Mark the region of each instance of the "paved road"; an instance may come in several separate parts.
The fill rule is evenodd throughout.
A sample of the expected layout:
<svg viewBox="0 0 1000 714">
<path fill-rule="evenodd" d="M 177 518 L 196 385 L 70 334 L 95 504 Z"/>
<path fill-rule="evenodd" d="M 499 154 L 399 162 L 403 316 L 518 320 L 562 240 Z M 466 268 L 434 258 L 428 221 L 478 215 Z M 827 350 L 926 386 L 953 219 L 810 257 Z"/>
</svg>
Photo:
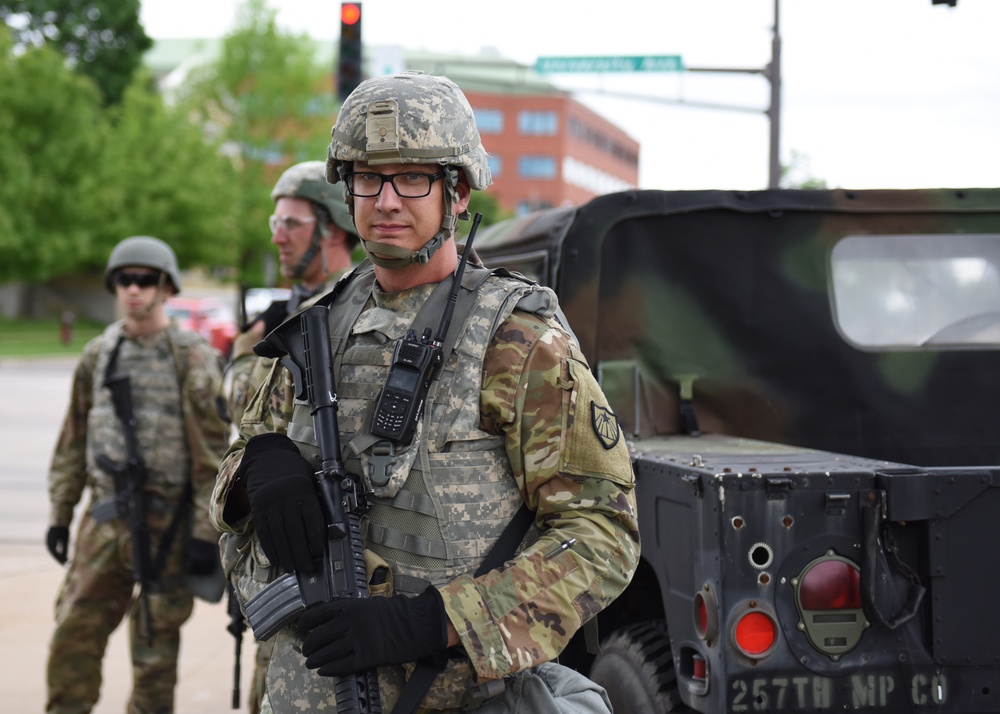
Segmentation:
<svg viewBox="0 0 1000 714">
<path fill-rule="evenodd" d="M 43 544 L 48 514 L 46 478 L 48 464 L 67 404 L 74 360 L 60 359 L 0 361 L 0 395 L 3 405 L 0 415 L 0 642 L 0 689 L 4 694 L 4 710 L 24 714 L 45 710 L 45 664 L 53 620 L 53 604 L 63 571 L 49 556 Z M 194 614 L 182 630 L 182 649 L 175 711 L 181 714 L 216 714 L 231 710 L 233 684 L 234 640 L 225 629 L 228 622 L 225 603 L 209 604 L 198 601 Z M 102 696 L 93 714 L 122 714 L 132 685 L 125 627 L 121 626 L 113 635 L 104 659 Z M 253 640 L 246 633 L 241 662 L 242 710 L 252 668 Z"/>
</svg>

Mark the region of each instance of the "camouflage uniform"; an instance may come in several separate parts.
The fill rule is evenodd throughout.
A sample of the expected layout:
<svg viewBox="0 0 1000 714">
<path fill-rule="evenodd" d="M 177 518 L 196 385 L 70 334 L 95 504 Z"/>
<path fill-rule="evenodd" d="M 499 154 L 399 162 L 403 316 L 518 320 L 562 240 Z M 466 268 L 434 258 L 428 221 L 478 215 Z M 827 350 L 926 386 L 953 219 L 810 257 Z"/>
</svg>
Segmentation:
<svg viewBox="0 0 1000 714">
<path fill-rule="evenodd" d="M 239 425 L 250 400 L 259 387 L 265 382 L 274 364 L 274 360 L 258 357 L 253 351 L 249 340 L 241 341 L 238 337 L 234 345 L 230 371 L 231 377 L 228 412 L 233 424 Z M 252 714 L 258 714 L 266 690 L 265 675 L 274 641 L 259 641 L 255 655 L 255 664 L 248 699 L 248 711 Z M 312 304 L 328 291 L 347 271 L 342 271 L 332 274 L 328 280 L 316 287 L 311 297 L 303 300 L 299 307 L 304 309 Z"/>
<path fill-rule="evenodd" d="M 192 613 L 192 593 L 185 587 L 182 548 L 186 536 L 213 543 L 218 537 L 208 518 L 208 505 L 220 457 L 226 445 L 225 426 L 217 411 L 216 398 L 221 388 L 221 370 L 216 353 L 201 337 L 171 326 L 153 335 L 140 338 L 123 337 L 117 359 L 118 369 L 129 375 L 139 445 L 147 470 L 148 518 L 152 561 L 161 538 L 190 482 L 193 502 L 165 560 L 158 586 L 147 593 L 153 629 L 151 646 L 141 634 L 141 607 L 137 603 L 130 611 L 130 633 L 134 681 L 128 712 L 172 712 L 180 627 Z M 128 523 L 106 508 L 115 498 L 112 477 L 95 464 L 99 454 L 121 464 L 125 459 L 124 430 L 113 409 L 108 389 L 101 386 L 113 346 L 123 334 L 121 321 L 87 344 L 75 372 L 69 409 L 54 453 L 49 478 L 52 524 L 67 527 L 86 487 L 91 494 L 76 537 L 76 549 L 56 602 L 56 626 L 49 653 L 47 713 L 89 712 L 98 698 L 101 681 L 101 661 L 108 638 L 129 608 L 135 586 L 131 564 L 131 535 Z"/>
<path fill-rule="evenodd" d="M 433 710 L 455 711 L 479 682 L 507 677 L 555 658 L 578 628 L 617 596 L 630 580 L 639 554 L 629 455 L 615 423 L 610 436 L 597 434 L 607 405 L 574 341 L 552 317 L 553 301 L 539 313 L 513 309 L 520 301 L 543 290 L 496 276 L 488 278 L 432 393 L 415 444 L 397 454 L 387 483 L 377 475 L 369 452 L 350 448 L 365 442 L 365 418 L 388 370 L 394 339 L 404 334 L 433 285 L 387 295 L 375 287 L 342 352 L 338 383 L 341 438 L 348 470 L 361 474 L 377 497 L 367 524 L 368 559 L 392 572 L 385 585 L 370 585 L 373 596 L 418 591 L 422 580 L 441 589 L 448 617 L 458 631 L 469 660 L 455 658 L 434 684 L 423 704 Z M 317 456 L 307 407 L 294 401 L 289 374 L 276 368 L 245 414 L 239 436 L 223 462 L 213 501 L 213 522 L 226 533 L 226 566 L 244 601 L 275 573 L 257 543 L 248 519 L 228 524 L 223 512 L 247 439 L 271 431 L 286 432 L 309 459 Z M 268 693 L 275 712 L 333 705 L 332 682 L 306 669 L 299 654 L 300 634 L 292 627 L 279 633 L 268 677 Z M 523 500 L 536 512 L 535 526 L 519 555 L 504 568 L 473 579 L 473 571 Z M 383 705 L 388 712 L 398 696 L 407 672 L 402 666 L 379 668 Z M 403 522 L 427 542 L 428 557 L 418 557 L 394 546 L 393 525 Z M 416 514 L 405 504 L 423 501 L 433 505 Z M 560 544 L 575 538 L 573 547 L 560 551 Z"/>
</svg>

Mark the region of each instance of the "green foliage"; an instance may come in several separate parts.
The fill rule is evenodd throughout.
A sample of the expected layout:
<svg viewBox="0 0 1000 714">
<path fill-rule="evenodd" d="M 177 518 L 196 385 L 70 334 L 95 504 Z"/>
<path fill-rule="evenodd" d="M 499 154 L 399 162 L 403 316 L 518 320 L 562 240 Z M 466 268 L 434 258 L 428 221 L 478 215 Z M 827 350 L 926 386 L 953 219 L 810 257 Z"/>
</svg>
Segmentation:
<svg viewBox="0 0 1000 714">
<path fill-rule="evenodd" d="M 89 196 L 93 183 L 91 171 L 100 151 L 95 130 L 100 120 L 100 97 L 92 82 L 66 69 L 61 55 L 51 48 L 42 47 L 14 56 L 9 39 L 0 34 L 0 256 L 0 282 L 11 279 L 39 280 L 74 268 L 90 254 L 94 235 L 88 221 L 80 219 L 91 209 Z"/>
<path fill-rule="evenodd" d="M 234 252 L 235 206 L 238 200 L 236 170 L 218 146 L 207 141 L 201 130 L 175 109 L 166 107 L 160 96 L 148 89 L 149 83 L 140 77 L 126 92 L 120 105 L 107 110 L 101 132 L 102 152 L 95 166 L 95 186 L 93 195 L 95 231 L 99 234 L 99 248 L 90 261 L 98 266 L 103 265 L 111 248 L 124 237 L 141 234 L 158 236 L 173 247 L 183 268 L 198 265 L 213 267 L 231 265 Z"/>
<path fill-rule="evenodd" d="M 92 81 L 69 70 L 60 54 L 50 47 L 31 48 L 18 55 L 7 36 L 0 34 L 0 283 L 16 280 L 39 282 L 58 275 L 103 267 L 113 246 L 128 235 L 146 234 L 164 238 L 174 247 L 181 265 L 230 266 L 232 261 L 234 220 L 237 187 L 231 162 L 203 138 L 202 131 L 148 89 L 148 79 L 139 75 L 119 104 L 102 110 L 99 93 Z"/>
<path fill-rule="evenodd" d="M 809 166 L 809 161 L 807 156 L 795 150 L 792 150 L 790 164 L 782 165 L 781 170 L 780 186 L 784 188 L 803 189 L 824 189 L 828 188 L 826 181 L 812 175 Z"/>
<path fill-rule="evenodd" d="M 489 192 L 473 191 L 471 195 L 468 210 L 472 217 L 478 212 L 483 214 L 480 228 L 493 224 L 512 217 L 512 212 L 502 210 L 497 201 Z M 471 221 L 459 223 L 459 232 L 461 236 L 467 236 L 471 227 Z"/>
<path fill-rule="evenodd" d="M 0 20 L 9 26 L 18 44 L 23 49 L 45 45 L 53 46 L 66 57 L 70 66 L 94 81 L 100 89 L 106 104 L 113 104 L 119 101 L 141 63 L 142 54 L 153 44 L 139 21 L 139 0 L 15 0 L 0 3 Z"/>
<path fill-rule="evenodd" d="M 262 265 L 264 257 L 273 253 L 266 221 L 273 207 L 269 197 L 271 189 L 281 170 L 298 161 L 324 158 L 335 111 L 331 96 L 320 88 L 329 81 L 329 73 L 315 62 L 312 43 L 305 37 L 283 33 L 275 24 L 275 12 L 262 0 L 249 0 L 240 7 L 235 30 L 223 39 L 221 54 L 217 61 L 192 73 L 180 91 L 180 99 L 199 120 L 218 128 L 227 146 L 237 158 L 239 167 L 234 256 L 242 282 L 262 285 Z"/>
</svg>

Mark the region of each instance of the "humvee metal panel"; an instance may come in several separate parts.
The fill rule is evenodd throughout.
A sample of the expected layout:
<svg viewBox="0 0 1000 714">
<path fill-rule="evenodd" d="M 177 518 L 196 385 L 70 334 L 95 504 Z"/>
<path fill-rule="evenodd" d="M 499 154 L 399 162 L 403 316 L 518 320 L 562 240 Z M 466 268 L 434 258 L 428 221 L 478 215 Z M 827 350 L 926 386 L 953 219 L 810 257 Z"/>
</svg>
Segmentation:
<svg viewBox="0 0 1000 714">
<path fill-rule="evenodd" d="M 629 440 L 635 473 L 643 556 L 630 587 L 599 617 L 605 652 L 594 660 L 574 640 L 562 658 L 607 686 L 617 714 L 690 709 L 705 713 L 777 711 L 1000 712 L 1000 549 L 995 538 L 1000 520 L 1000 249 L 1000 188 L 884 191 L 624 192 L 600 197 L 583 206 L 542 211 L 480 231 L 476 246 L 487 265 L 509 267 L 551 285 Z M 883 320 L 930 310 L 941 322 L 882 335 Z M 947 313 L 934 300 L 912 300 L 920 282 L 958 286 Z M 860 277 L 880 302 L 867 318 Z"/>
</svg>

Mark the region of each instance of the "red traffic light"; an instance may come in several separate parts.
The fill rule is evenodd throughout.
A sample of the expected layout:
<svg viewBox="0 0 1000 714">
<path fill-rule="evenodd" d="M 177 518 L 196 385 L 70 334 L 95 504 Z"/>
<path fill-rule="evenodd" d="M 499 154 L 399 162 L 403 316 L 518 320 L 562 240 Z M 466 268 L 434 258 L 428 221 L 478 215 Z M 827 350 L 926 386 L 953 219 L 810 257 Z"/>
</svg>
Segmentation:
<svg viewBox="0 0 1000 714">
<path fill-rule="evenodd" d="M 354 25 L 361 19 L 361 11 L 360 4 L 356 3 L 342 3 L 341 10 L 341 22 L 345 25 Z"/>
</svg>

